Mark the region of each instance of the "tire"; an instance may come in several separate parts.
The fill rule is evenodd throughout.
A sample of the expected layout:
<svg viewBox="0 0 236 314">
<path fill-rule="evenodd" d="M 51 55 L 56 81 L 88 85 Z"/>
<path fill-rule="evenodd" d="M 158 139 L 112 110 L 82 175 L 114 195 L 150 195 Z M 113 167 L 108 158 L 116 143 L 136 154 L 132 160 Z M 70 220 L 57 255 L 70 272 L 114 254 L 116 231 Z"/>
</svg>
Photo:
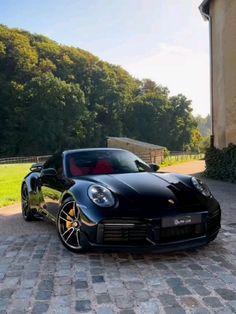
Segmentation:
<svg viewBox="0 0 236 314">
<path fill-rule="evenodd" d="M 82 253 L 86 251 L 86 247 L 83 244 L 81 233 L 81 229 L 80 210 L 76 203 L 72 198 L 67 198 L 63 203 L 58 213 L 57 220 L 57 230 L 61 241 L 64 246 L 71 251 L 78 253 Z"/>
<path fill-rule="evenodd" d="M 25 221 L 30 221 L 34 220 L 34 218 L 31 207 L 30 203 L 30 199 L 28 189 L 26 184 L 25 183 L 22 185 L 21 194 L 21 198 L 22 214 Z"/>
</svg>

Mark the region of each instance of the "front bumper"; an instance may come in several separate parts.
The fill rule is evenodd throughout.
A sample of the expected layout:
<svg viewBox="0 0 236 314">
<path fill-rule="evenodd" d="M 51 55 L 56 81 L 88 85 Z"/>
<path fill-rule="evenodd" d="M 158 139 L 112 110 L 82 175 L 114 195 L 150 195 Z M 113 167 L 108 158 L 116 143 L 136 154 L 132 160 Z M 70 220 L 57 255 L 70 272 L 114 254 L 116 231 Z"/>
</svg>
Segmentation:
<svg viewBox="0 0 236 314">
<path fill-rule="evenodd" d="M 162 219 L 147 219 L 140 220 L 129 218 L 131 219 L 123 219 L 102 220 L 97 226 L 93 228 L 93 232 L 83 232 L 83 239 L 87 242 L 87 246 L 101 248 L 113 249 L 144 250 L 148 250 L 161 252 L 181 250 L 193 248 L 205 245 L 215 239 L 220 229 L 221 213 L 220 207 L 218 209 L 211 213 L 204 212 L 200 213 L 202 216 L 201 222 L 177 226 L 173 226 L 163 227 Z"/>
</svg>

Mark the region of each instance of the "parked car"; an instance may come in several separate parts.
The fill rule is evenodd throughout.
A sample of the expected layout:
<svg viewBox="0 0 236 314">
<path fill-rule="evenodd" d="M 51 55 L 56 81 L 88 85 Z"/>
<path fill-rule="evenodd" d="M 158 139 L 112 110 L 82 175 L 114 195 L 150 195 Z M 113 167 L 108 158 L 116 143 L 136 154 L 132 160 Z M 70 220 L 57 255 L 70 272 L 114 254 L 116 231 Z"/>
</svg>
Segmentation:
<svg viewBox="0 0 236 314">
<path fill-rule="evenodd" d="M 22 212 L 24 219 L 28 221 L 45 216 L 56 224 L 59 237 L 63 244 L 72 251 L 79 252 L 92 248 L 141 249 L 164 251 L 187 249 L 204 245 L 215 239 L 220 229 L 221 210 L 219 204 L 213 196 L 208 187 L 199 178 L 177 174 L 158 172 L 159 167 L 155 165 L 149 165 L 130 152 L 121 149 L 101 148 L 67 150 L 50 158 L 43 164 L 36 164 L 31 167 L 31 172 L 24 178 L 21 189 L 22 195 Z"/>
</svg>

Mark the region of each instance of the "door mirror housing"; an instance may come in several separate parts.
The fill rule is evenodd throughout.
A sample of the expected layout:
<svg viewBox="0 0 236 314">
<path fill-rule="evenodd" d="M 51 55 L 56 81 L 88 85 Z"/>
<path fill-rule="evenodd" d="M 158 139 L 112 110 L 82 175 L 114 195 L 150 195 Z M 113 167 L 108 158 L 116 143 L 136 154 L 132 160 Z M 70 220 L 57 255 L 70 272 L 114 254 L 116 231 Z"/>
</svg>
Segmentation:
<svg viewBox="0 0 236 314">
<path fill-rule="evenodd" d="M 156 164 L 152 163 L 153 164 L 149 164 L 150 168 L 154 171 L 152 172 L 157 172 L 160 168 L 160 166 Z"/>
<path fill-rule="evenodd" d="M 43 167 L 42 163 L 34 163 L 36 164 L 32 164 L 30 168 L 30 171 L 35 172 L 40 172 L 41 171 Z"/>
<path fill-rule="evenodd" d="M 41 172 L 41 176 L 44 177 L 48 178 L 52 178 L 57 176 L 57 173 L 55 169 L 53 168 L 45 168 L 47 169 L 43 169 Z"/>
</svg>

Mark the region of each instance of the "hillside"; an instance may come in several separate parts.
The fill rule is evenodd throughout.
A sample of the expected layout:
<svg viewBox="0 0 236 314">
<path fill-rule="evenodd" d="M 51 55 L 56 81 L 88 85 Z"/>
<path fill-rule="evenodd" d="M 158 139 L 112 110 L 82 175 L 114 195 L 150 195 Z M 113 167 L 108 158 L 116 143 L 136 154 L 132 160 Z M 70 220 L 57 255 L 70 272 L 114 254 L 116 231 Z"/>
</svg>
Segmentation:
<svg viewBox="0 0 236 314">
<path fill-rule="evenodd" d="M 165 146 L 174 150 L 180 150 L 191 141 L 191 130 L 197 126 L 191 114 L 191 102 L 183 95 L 169 97 L 168 89 L 157 85 L 150 80 L 138 81 L 122 68 L 105 62 L 88 52 L 78 48 L 61 45 L 44 36 L 33 34 L 23 30 L 12 29 L 0 24 L 0 103 L 1 107 L 0 124 L 0 156 L 19 155 L 46 154 L 66 148 L 100 146 L 104 145 L 106 136 L 127 136 Z"/>
</svg>

